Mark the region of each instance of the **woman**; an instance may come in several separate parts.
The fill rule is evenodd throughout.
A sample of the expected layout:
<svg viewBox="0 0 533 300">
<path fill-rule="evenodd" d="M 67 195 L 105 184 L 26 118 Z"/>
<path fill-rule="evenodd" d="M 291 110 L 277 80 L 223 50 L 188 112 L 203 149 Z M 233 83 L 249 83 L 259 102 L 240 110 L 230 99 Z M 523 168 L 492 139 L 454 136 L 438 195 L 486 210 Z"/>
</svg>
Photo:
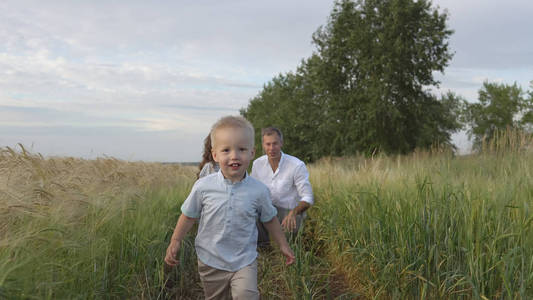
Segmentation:
<svg viewBox="0 0 533 300">
<path fill-rule="evenodd" d="M 218 163 L 215 162 L 211 153 L 212 148 L 210 134 L 208 134 L 208 135 L 204 140 L 204 149 L 202 157 L 202 161 L 199 166 L 200 171 L 197 175 L 198 179 L 208 175 L 219 171 L 219 167 Z"/>
</svg>

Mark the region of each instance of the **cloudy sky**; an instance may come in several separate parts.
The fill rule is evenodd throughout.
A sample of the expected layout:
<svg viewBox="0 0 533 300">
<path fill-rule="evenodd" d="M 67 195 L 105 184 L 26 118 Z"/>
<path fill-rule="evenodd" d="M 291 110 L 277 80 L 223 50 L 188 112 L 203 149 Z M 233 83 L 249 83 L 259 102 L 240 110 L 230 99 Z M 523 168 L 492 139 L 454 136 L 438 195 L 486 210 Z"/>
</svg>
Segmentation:
<svg viewBox="0 0 533 300">
<path fill-rule="evenodd" d="M 33 151 L 48 155 L 72 156 L 90 158 L 106 155 L 128 160 L 163 161 L 199 161 L 202 148 L 202 141 L 214 121 L 223 115 L 236 114 L 274 75 L 294 70 L 301 60 L 312 53 L 311 35 L 321 25 L 325 25 L 334 1 L 278 1 L 199 0 L 193 1 L 38 1 L 9 0 L 0 2 L 0 147 L 22 144 Z M 443 91 L 452 90 L 471 101 L 476 101 L 478 91 L 484 80 L 512 83 L 516 82 L 527 90 L 533 77 L 533 19 L 530 15 L 533 10 L 533 1 L 525 0 L 437 0 L 433 3 L 450 12 L 449 27 L 455 30 L 450 43 L 455 55 L 445 74 L 437 74 Z M 465 136 L 459 135 L 454 138 L 460 147 L 465 147 Z"/>
</svg>

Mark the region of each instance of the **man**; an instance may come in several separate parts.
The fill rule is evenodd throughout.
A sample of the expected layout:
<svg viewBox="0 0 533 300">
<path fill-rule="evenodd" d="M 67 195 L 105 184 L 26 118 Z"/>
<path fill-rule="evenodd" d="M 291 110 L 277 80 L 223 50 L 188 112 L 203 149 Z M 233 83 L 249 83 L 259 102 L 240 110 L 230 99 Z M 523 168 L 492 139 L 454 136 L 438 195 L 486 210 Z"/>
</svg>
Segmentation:
<svg viewBox="0 0 533 300">
<path fill-rule="evenodd" d="M 312 190 L 307 169 L 304 162 L 293 156 L 286 154 L 281 151 L 283 144 L 283 135 L 279 129 L 272 127 L 262 129 L 262 146 L 265 154 L 254 161 L 252 167 L 251 176 L 264 183 L 270 189 L 272 201 L 278 212 L 277 216 L 281 223 L 283 229 L 294 236 L 299 230 L 305 217 L 305 212 L 314 202 Z M 268 233 L 262 225 L 258 222 L 258 245 L 262 247 L 269 245 L 269 238 Z"/>
</svg>

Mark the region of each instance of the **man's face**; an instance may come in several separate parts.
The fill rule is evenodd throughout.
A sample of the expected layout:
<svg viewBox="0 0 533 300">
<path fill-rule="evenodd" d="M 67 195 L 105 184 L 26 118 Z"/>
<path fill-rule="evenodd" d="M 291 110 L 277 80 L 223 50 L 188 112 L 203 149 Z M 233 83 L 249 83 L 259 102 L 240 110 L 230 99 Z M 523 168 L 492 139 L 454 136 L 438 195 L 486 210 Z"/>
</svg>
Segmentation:
<svg viewBox="0 0 533 300">
<path fill-rule="evenodd" d="M 265 153 L 267 155 L 269 159 L 274 159 L 276 160 L 281 158 L 281 148 L 283 144 L 280 137 L 275 133 L 271 135 L 264 135 L 262 139 L 262 146 Z"/>
<path fill-rule="evenodd" d="M 224 177 L 234 182 L 241 181 L 256 151 L 250 143 L 251 139 L 245 128 L 232 128 L 230 127 L 218 129 L 215 134 L 215 144 L 212 150 L 212 154 L 214 159 L 219 165 Z"/>
</svg>

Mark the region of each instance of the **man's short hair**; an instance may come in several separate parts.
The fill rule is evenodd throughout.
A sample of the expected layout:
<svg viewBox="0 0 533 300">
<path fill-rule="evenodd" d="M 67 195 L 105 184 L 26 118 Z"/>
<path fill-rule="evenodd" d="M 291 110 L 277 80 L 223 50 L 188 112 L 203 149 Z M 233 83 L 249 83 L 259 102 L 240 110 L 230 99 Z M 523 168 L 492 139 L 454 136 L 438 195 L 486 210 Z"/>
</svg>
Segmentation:
<svg viewBox="0 0 533 300">
<path fill-rule="evenodd" d="M 283 137 L 282 133 L 278 128 L 274 127 L 267 127 L 262 129 L 261 133 L 262 139 L 266 134 L 266 136 L 270 136 L 274 134 L 277 134 L 279 138 L 280 136 L 280 141 L 283 142 Z"/>
<path fill-rule="evenodd" d="M 213 148 L 215 147 L 215 139 L 216 131 L 220 129 L 229 128 L 239 128 L 244 129 L 247 133 L 249 137 L 250 141 L 250 147 L 254 147 L 255 138 L 254 140 L 255 133 L 253 125 L 246 119 L 241 116 L 225 116 L 220 119 L 213 125 L 211 129 L 210 134 L 211 143 Z"/>
</svg>

